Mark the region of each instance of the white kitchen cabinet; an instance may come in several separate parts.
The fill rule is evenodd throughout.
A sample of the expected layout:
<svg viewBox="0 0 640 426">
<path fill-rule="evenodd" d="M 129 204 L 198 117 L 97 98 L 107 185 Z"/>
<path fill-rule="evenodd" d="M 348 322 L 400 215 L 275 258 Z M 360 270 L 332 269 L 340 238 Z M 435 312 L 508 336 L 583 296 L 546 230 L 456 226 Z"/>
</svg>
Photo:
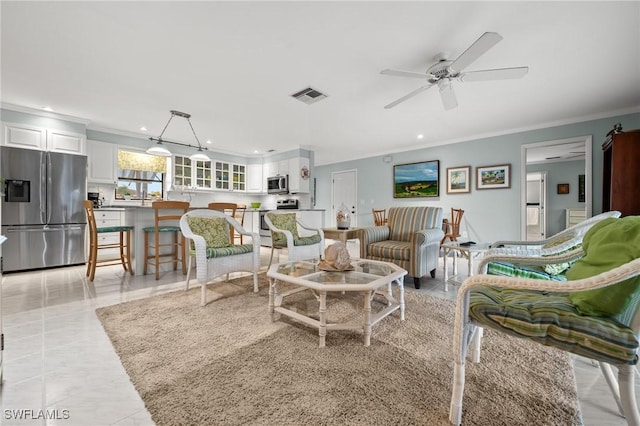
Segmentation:
<svg viewBox="0 0 640 426">
<path fill-rule="evenodd" d="M 215 189 L 219 190 L 246 191 L 246 165 L 229 163 L 220 161 L 215 161 L 214 167 L 215 179 Z"/>
<path fill-rule="evenodd" d="M 87 143 L 88 169 L 88 175 L 87 180 L 91 183 L 100 183 L 115 184 L 117 180 L 117 169 L 118 145 L 110 143 L 88 140 Z"/>
<path fill-rule="evenodd" d="M 232 185 L 231 189 L 235 191 L 246 191 L 246 165 L 242 164 L 231 164 L 232 176 Z"/>
<path fill-rule="evenodd" d="M 281 160 L 277 162 L 278 166 L 278 167 L 276 175 L 280 175 L 283 176 L 289 174 L 289 160 Z"/>
<path fill-rule="evenodd" d="M 12 123 L 3 123 L 4 130 L 3 133 L 2 145 L 6 146 L 29 149 L 77 154 L 82 155 L 86 155 L 86 136 L 82 134 L 28 125 Z"/>
<path fill-rule="evenodd" d="M 75 154 L 86 155 L 86 147 L 85 136 L 80 134 L 59 131 L 57 130 L 47 129 L 47 150 L 50 151 Z"/>
<path fill-rule="evenodd" d="M 247 167 L 247 174 L 246 178 L 247 180 L 247 184 L 246 188 L 247 192 L 257 192 L 259 193 L 264 192 L 264 187 L 263 182 L 267 180 L 263 178 L 263 164 L 248 164 Z"/>
<path fill-rule="evenodd" d="M 4 128 L 2 145 L 13 147 L 40 150 L 46 150 L 46 128 L 10 123 L 4 123 Z"/>
<path fill-rule="evenodd" d="M 309 158 L 293 158 L 288 160 L 289 166 L 289 192 L 293 194 L 298 193 L 309 193 Z"/>
</svg>

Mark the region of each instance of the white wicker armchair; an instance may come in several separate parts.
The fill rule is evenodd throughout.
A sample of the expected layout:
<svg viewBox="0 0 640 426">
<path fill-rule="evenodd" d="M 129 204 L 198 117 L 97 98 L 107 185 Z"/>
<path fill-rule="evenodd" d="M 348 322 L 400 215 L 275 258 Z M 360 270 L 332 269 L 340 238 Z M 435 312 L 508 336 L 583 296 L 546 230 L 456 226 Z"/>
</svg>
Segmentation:
<svg viewBox="0 0 640 426">
<path fill-rule="evenodd" d="M 499 254 L 508 253 L 519 254 L 527 256 L 546 256 L 561 253 L 574 247 L 581 242 L 586 232 L 594 225 L 604 219 L 612 217 L 619 218 L 622 212 L 616 211 L 610 211 L 599 214 L 572 226 L 544 240 L 532 241 L 497 241 L 492 244 L 492 248 L 484 254 L 489 255 L 495 253 Z"/>
<path fill-rule="evenodd" d="M 264 219 L 271 232 L 272 238 L 272 248 L 269 263 L 269 268 L 272 262 L 274 251 L 277 249 L 287 248 L 288 256 L 289 261 L 313 259 L 320 259 L 324 251 L 324 234 L 322 229 L 310 227 L 302 222 L 295 213 L 279 212 L 270 212 L 265 214 Z M 303 236 L 297 230 L 301 230 L 309 235 Z"/>
<path fill-rule="evenodd" d="M 248 232 L 232 217 L 222 212 L 205 209 L 199 209 L 190 211 L 182 216 L 180 223 L 181 230 L 184 237 L 192 241 L 189 252 L 189 259 L 185 290 L 188 289 L 192 265 L 192 258 L 195 257 L 196 265 L 196 277 L 201 286 L 201 306 L 206 305 L 206 286 L 209 281 L 219 276 L 227 274 L 227 280 L 229 272 L 237 272 L 244 271 L 253 273 L 253 282 L 254 292 L 258 292 L 258 281 L 257 276 L 260 266 L 259 256 L 260 252 L 260 238 L 258 234 Z M 203 218 L 223 218 L 227 221 L 226 237 L 229 238 L 229 227 L 233 227 L 238 234 L 251 238 L 251 243 L 235 245 L 231 241 L 229 246 L 216 248 L 208 247 L 205 238 L 192 230 L 188 219 L 196 217 Z"/>
<path fill-rule="evenodd" d="M 640 259 L 636 258 L 628 263 L 595 276 L 578 280 L 561 282 L 536 279 L 515 278 L 490 275 L 476 275 L 466 279 L 458 292 L 453 340 L 454 366 L 453 389 L 449 416 L 451 424 L 460 425 L 462 418 L 462 405 L 465 381 L 465 362 L 470 344 L 472 348 L 472 362 L 479 362 L 479 353 L 483 327 L 487 327 L 519 337 L 528 339 L 597 360 L 620 410 L 630 426 L 640 426 L 640 419 L 634 385 L 634 367 L 638 362 L 638 342 L 640 338 L 640 293 L 637 293 L 624 312 L 614 318 L 587 316 L 575 314 L 571 307 L 567 307 L 566 298 L 568 293 L 611 286 L 633 277 L 640 276 Z M 521 310 L 528 315 L 526 306 L 533 306 L 545 318 L 540 322 L 551 321 L 555 330 L 549 332 L 550 338 L 530 329 L 536 318 L 521 319 L 515 311 Z M 578 249 L 559 257 L 525 259 L 529 262 L 557 261 L 571 258 L 580 253 Z M 490 309 L 497 309 L 500 313 L 487 313 L 485 301 L 489 301 Z M 578 343 L 564 341 L 565 336 L 572 336 L 578 339 Z M 611 365 L 618 367 L 618 381 L 613 374 Z M 513 326 L 516 322 L 524 324 L 523 329 Z M 491 316 L 502 319 L 496 322 L 490 321 Z M 536 296 L 538 291 L 547 293 Z M 513 324 L 503 324 L 509 322 L 512 317 Z"/>
</svg>

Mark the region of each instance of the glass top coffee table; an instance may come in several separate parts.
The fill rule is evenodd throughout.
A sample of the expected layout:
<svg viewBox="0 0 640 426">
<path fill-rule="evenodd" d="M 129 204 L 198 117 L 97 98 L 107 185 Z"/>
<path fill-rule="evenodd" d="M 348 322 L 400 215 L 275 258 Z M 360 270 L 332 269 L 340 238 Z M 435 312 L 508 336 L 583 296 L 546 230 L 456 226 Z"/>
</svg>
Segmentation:
<svg viewBox="0 0 640 426">
<path fill-rule="evenodd" d="M 272 265 L 267 273 L 270 281 L 268 310 L 274 320 L 276 312 L 318 329 L 320 348 L 325 346 L 326 334 L 328 330 L 362 330 L 364 335 L 364 345 L 369 347 L 372 327 L 385 317 L 395 311 L 400 309 L 400 319 L 404 321 L 404 292 L 403 281 L 407 271 L 391 263 L 368 260 L 352 259 L 351 264 L 355 270 L 342 272 L 322 271 L 315 262 L 307 261 L 295 261 Z M 338 295 L 353 292 L 361 293 L 363 297 L 363 311 L 362 320 L 343 323 L 327 323 L 327 292 L 334 292 Z M 317 319 L 282 305 L 284 298 L 303 291 L 311 291 L 319 303 Z M 372 313 L 371 301 L 376 294 L 384 297 L 386 305 L 382 310 Z M 278 283 L 294 284 L 294 288 L 282 293 L 278 291 Z M 399 291 L 398 300 L 392 295 L 392 284 L 397 284 Z"/>
</svg>

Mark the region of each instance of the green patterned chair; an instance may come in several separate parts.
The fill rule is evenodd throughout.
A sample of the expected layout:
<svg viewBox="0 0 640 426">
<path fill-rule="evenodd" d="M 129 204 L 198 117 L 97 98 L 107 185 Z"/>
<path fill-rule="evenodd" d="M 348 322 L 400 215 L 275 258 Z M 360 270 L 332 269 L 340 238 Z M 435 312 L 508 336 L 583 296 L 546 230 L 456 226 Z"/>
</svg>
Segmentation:
<svg viewBox="0 0 640 426">
<path fill-rule="evenodd" d="M 440 242 L 445 235 L 442 229 L 443 215 L 443 209 L 438 207 L 394 207 L 389 209 L 388 221 L 386 225 L 364 228 L 358 231 L 360 242 L 360 258 L 390 262 L 395 264 L 408 271 L 408 275 L 414 277 L 414 284 L 416 289 L 420 289 L 420 278 L 430 273 L 431 277 L 434 278 L 439 259 Z"/>
<path fill-rule="evenodd" d="M 245 271 L 253 274 L 253 282 L 254 292 L 258 292 L 258 281 L 257 276 L 260 266 L 260 238 L 258 234 L 248 232 L 232 217 L 220 211 L 205 209 L 196 209 L 184 214 L 180 220 L 180 228 L 184 237 L 190 240 L 188 266 L 185 290 L 189 288 L 192 265 L 192 260 L 195 259 L 196 267 L 196 277 L 201 286 L 201 306 L 206 305 L 206 286 L 212 279 L 226 274 L 228 279 L 228 273 Z M 251 242 L 243 244 L 234 244 L 230 237 L 230 230 L 232 226 L 238 234 L 251 238 Z"/>
<path fill-rule="evenodd" d="M 324 249 L 324 234 L 322 230 L 308 226 L 301 221 L 294 212 L 269 212 L 264 215 L 265 222 L 270 230 L 272 238 L 272 249 L 268 267 L 270 267 L 273 260 L 274 251 L 286 248 L 289 261 L 313 259 L 321 259 Z M 308 235 L 302 235 L 301 231 Z"/>
<path fill-rule="evenodd" d="M 453 425 L 461 424 L 465 374 L 465 361 L 470 348 L 472 362 L 479 362 L 482 331 L 486 327 L 585 357 L 598 362 L 621 413 L 630 425 L 640 426 L 640 420 L 634 382 L 634 368 L 638 365 L 640 334 L 640 216 L 629 216 L 621 219 L 608 218 L 594 225 L 584 236 L 582 247 L 563 254 L 545 258 L 540 256 L 530 261 L 539 265 L 547 261 L 559 262 L 578 259 L 566 272 L 566 281 L 509 277 L 481 274 L 470 277 L 462 285 L 458 293 L 453 337 L 454 363 L 453 388 L 449 418 Z M 618 368 L 617 381 L 611 366 Z"/>
</svg>

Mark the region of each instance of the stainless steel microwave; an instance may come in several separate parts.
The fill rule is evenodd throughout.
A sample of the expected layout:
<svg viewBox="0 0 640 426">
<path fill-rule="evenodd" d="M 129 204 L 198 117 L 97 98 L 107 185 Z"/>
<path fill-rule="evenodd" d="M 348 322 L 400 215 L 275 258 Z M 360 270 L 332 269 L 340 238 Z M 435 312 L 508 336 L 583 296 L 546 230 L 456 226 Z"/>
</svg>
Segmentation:
<svg viewBox="0 0 640 426">
<path fill-rule="evenodd" d="M 289 194 L 289 186 L 288 175 L 283 175 L 279 176 L 267 177 L 268 191 L 266 191 L 270 194 Z"/>
</svg>

